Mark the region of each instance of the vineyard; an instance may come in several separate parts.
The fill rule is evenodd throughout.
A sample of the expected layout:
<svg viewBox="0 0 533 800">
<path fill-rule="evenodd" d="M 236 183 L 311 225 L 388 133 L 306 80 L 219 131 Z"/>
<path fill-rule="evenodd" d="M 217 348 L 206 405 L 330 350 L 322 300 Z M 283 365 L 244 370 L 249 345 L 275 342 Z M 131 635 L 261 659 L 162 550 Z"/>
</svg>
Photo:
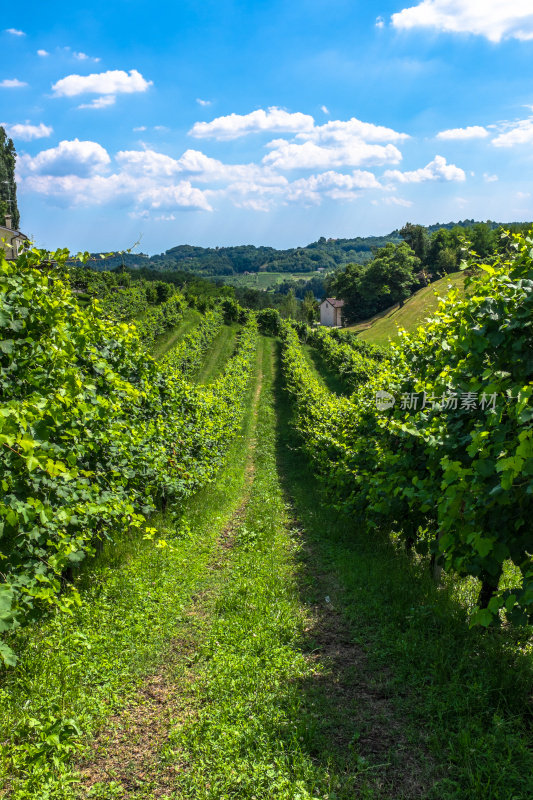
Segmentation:
<svg viewBox="0 0 533 800">
<path fill-rule="evenodd" d="M 399 800 L 403 798 L 525 800 L 533 795 L 532 711 L 533 641 L 533 238 L 516 233 L 506 251 L 484 264 L 472 259 L 463 291 L 452 290 L 422 327 L 385 346 L 371 344 L 346 331 L 330 331 L 282 318 L 275 308 L 252 312 L 223 293 L 202 299 L 163 282 L 136 281 L 86 269 L 65 252 L 30 251 L 0 266 L 0 798 L 62 800 L 73 798 L 173 798 L 275 800 Z"/>
</svg>

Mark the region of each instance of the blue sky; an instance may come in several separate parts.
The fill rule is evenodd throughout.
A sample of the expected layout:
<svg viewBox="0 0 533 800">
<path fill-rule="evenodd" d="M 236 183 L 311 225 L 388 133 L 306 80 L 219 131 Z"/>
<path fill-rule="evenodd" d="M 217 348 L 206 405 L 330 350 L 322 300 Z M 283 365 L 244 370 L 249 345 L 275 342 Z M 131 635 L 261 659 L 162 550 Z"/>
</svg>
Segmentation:
<svg viewBox="0 0 533 800">
<path fill-rule="evenodd" d="M 151 254 L 184 242 L 207 246 L 249 243 L 285 247 L 305 244 L 322 236 L 344 237 L 385 233 L 409 221 L 427 224 L 467 218 L 504 220 L 533 220 L 533 5 L 530 0 L 385 0 L 375 3 L 352 0 L 307 0 L 248 2 L 183 0 L 179 2 L 95 1 L 89 4 L 25 2 L 23 16 L 14 8 L 1 33 L 0 118 L 17 145 L 21 228 L 41 246 L 96 250 L 126 249 L 141 237 L 140 249 Z"/>
</svg>

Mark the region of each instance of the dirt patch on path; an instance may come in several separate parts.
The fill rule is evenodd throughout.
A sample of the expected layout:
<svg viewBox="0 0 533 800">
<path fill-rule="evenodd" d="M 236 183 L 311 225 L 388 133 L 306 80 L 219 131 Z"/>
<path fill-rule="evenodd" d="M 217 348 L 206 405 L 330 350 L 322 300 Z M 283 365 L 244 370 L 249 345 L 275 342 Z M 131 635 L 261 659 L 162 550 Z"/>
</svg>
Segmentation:
<svg viewBox="0 0 533 800">
<path fill-rule="evenodd" d="M 90 790 L 99 785 L 119 784 L 122 788 L 121 798 L 132 798 L 138 793 L 155 799 L 169 796 L 174 789 L 176 773 L 185 766 L 164 764 L 160 756 L 168 739 L 169 730 L 176 722 L 195 715 L 192 686 L 195 678 L 194 661 L 199 642 L 204 633 L 210 602 L 216 595 L 216 581 L 194 596 L 191 606 L 184 614 L 179 633 L 171 643 L 164 663 L 158 671 L 145 679 L 133 703 L 110 719 L 106 727 L 94 740 L 91 754 L 79 767 L 81 797 L 87 797 Z M 213 575 L 223 567 L 233 544 L 236 532 L 241 525 L 245 515 L 255 474 L 254 456 L 255 452 L 258 408 L 263 384 L 263 372 L 259 368 L 251 405 L 251 433 L 247 446 L 242 500 L 219 535 L 214 556 L 209 566 L 209 573 Z"/>
</svg>

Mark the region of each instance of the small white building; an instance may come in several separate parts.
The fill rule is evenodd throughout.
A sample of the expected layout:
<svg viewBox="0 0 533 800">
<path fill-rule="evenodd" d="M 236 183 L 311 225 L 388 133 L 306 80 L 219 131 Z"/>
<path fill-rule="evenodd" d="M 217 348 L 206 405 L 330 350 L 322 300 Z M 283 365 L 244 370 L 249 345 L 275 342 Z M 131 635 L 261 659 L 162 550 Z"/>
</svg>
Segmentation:
<svg viewBox="0 0 533 800">
<path fill-rule="evenodd" d="M 345 301 L 334 298 L 326 298 L 320 305 L 320 323 L 325 326 L 332 327 L 342 327 L 342 309 Z"/>
<path fill-rule="evenodd" d="M 9 214 L 5 214 L 5 226 L 0 226 L 0 246 L 5 252 L 5 256 L 7 260 L 13 260 L 17 258 L 25 243 L 29 238 L 19 231 L 13 230 L 12 225 L 12 216 Z"/>
</svg>

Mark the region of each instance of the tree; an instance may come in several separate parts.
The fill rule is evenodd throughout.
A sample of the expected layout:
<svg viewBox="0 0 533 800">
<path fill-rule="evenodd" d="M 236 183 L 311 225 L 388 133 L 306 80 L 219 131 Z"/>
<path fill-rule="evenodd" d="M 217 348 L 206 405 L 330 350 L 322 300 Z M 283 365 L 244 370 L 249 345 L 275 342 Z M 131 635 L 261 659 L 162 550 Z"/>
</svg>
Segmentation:
<svg viewBox="0 0 533 800">
<path fill-rule="evenodd" d="M 5 225 L 5 215 L 10 213 L 12 217 L 12 227 L 17 230 L 20 225 L 20 216 L 17 203 L 17 197 L 15 177 L 16 152 L 12 139 L 8 138 L 4 128 L 0 125 L 0 224 Z"/>
<path fill-rule="evenodd" d="M 302 305 L 302 310 L 304 319 L 308 324 L 312 324 L 313 321 L 318 318 L 318 304 L 312 291 L 307 291 L 303 300 Z"/>
<path fill-rule="evenodd" d="M 420 261 L 406 242 L 398 245 L 388 243 L 385 247 L 378 250 L 375 257 L 362 276 L 361 285 L 361 291 L 364 296 L 375 298 L 379 310 L 398 302 L 402 306 L 411 293 L 415 278 L 415 272 L 420 266 Z"/>
<path fill-rule="evenodd" d="M 287 318 L 296 319 L 298 315 L 298 302 L 295 296 L 293 288 L 292 290 L 291 288 L 282 302 L 280 311 L 283 318 Z"/>
<path fill-rule="evenodd" d="M 425 261 L 429 244 L 429 241 L 426 229 L 421 225 L 415 225 L 411 223 L 406 223 L 406 225 L 399 231 L 400 235 L 413 251 L 423 264 Z"/>
</svg>

